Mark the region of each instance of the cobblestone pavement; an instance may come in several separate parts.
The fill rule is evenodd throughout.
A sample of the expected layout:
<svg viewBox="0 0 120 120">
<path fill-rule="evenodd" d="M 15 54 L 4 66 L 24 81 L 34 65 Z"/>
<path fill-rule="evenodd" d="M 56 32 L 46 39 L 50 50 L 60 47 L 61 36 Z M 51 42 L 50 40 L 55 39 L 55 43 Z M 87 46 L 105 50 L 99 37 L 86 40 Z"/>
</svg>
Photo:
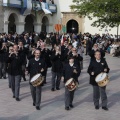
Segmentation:
<svg viewBox="0 0 120 120">
<path fill-rule="evenodd" d="M 10 88 L 8 88 L 8 81 L 4 79 L 0 80 L 0 120 L 120 120 L 120 58 L 110 57 L 112 56 L 107 55 L 106 58 L 109 66 L 111 70 L 109 74 L 110 78 L 110 82 L 108 86 L 107 85 L 108 103 L 109 111 L 105 111 L 100 108 L 99 110 L 95 110 L 94 107 L 92 99 L 92 88 L 89 84 L 89 75 L 86 73 L 89 62 L 89 58 L 88 56 L 84 56 L 84 70 L 83 70 L 79 79 L 80 84 L 79 87 L 75 93 L 74 105 L 75 107 L 69 111 L 65 111 L 64 106 L 64 86 L 62 82 L 61 84 L 61 90 L 53 92 L 49 89 L 51 89 L 51 73 L 50 69 L 49 69 L 47 77 L 47 84 L 43 87 L 42 96 L 41 110 L 37 111 L 32 105 L 32 100 L 29 87 L 28 80 L 26 82 L 22 81 L 21 84 L 20 97 L 21 101 L 20 102 L 14 101 L 16 100 L 12 98 L 12 93 Z"/>
</svg>

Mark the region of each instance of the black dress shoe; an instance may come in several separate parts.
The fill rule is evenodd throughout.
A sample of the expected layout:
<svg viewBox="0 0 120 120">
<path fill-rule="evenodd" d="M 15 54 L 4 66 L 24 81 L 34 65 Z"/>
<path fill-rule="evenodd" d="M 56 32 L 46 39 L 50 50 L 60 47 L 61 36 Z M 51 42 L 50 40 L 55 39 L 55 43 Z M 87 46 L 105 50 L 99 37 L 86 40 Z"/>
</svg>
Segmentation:
<svg viewBox="0 0 120 120">
<path fill-rule="evenodd" d="M 18 98 L 16 98 L 16 101 L 20 101 L 20 99 Z"/>
<path fill-rule="evenodd" d="M 11 88 L 10 84 L 9 87 L 10 88 Z"/>
<path fill-rule="evenodd" d="M 70 103 L 69 107 L 73 108 L 75 107 L 71 104 Z"/>
<path fill-rule="evenodd" d="M 70 110 L 70 108 L 69 107 L 65 107 L 65 110 Z"/>
<path fill-rule="evenodd" d="M 54 87 L 53 89 L 52 87 L 51 91 L 55 91 Z"/>
<path fill-rule="evenodd" d="M 107 111 L 110 110 L 106 107 L 102 107 L 102 109 Z"/>
<path fill-rule="evenodd" d="M 14 98 L 15 98 L 14 94 L 13 97 Z"/>
<path fill-rule="evenodd" d="M 40 107 L 38 106 L 36 106 L 36 110 L 40 110 Z"/>
<path fill-rule="evenodd" d="M 6 79 L 6 77 L 3 77 L 3 79 Z"/>
<path fill-rule="evenodd" d="M 57 87 L 56 90 L 60 90 L 61 89 Z"/>
<path fill-rule="evenodd" d="M 95 109 L 98 110 L 99 108 L 99 106 L 95 106 Z"/>
<path fill-rule="evenodd" d="M 33 106 L 35 106 L 35 103 L 33 103 Z"/>
</svg>

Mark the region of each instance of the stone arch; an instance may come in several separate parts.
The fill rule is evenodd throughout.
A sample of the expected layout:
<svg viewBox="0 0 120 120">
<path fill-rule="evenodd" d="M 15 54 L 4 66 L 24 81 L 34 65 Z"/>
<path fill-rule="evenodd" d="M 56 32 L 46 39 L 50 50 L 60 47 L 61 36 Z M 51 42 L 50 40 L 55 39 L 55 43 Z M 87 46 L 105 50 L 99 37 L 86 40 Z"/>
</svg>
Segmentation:
<svg viewBox="0 0 120 120">
<path fill-rule="evenodd" d="M 47 17 L 50 25 L 52 22 L 52 17 L 49 15 L 45 15 L 44 13 L 42 14 L 41 14 L 40 18 L 41 16 L 41 21 L 40 21 L 42 24 L 42 19 L 45 17 Z"/>
<path fill-rule="evenodd" d="M 41 31 L 44 32 L 48 32 L 49 22 L 49 20 L 47 16 L 44 16 L 42 19 L 42 24 Z"/>
<path fill-rule="evenodd" d="M 66 24 L 67 32 L 68 33 L 78 33 L 79 31 L 79 22 L 76 21 L 78 20 L 73 19 L 69 19 L 71 20 L 68 20 Z"/>
<path fill-rule="evenodd" d="M 8 27 L 8 33 L 12 33 L 12 34 L 16 32 L 16 21 L 17 23 L 19 19 L 17 15 L 18 14 L 12 13 L 8 16 L 8 22 L 9 20 Z"/>
<path fill-rule="evenodd" d="M 36 17 L 32 14 L 28 15 L 27 15 L 24 20 L 25 24 L 25 29 L 24 27 L 25 32 L 33 32 L 34 30 L 34 24 L 36 21 Z"/>
<path fill-rule="evenodd" d="M 72 12 L 62 12 L 63 15 L 62 20 L 62 24 L 66 26 L 68 21 L 72 19 L 75 19 L 73 20 L 77 21 L 78 25 L 79 23 L 79 28 L 78 32 L 80 32 L 84 33 L 84 17 L 80 16 L 79 16 L 76 14 Z"/>
</svg>

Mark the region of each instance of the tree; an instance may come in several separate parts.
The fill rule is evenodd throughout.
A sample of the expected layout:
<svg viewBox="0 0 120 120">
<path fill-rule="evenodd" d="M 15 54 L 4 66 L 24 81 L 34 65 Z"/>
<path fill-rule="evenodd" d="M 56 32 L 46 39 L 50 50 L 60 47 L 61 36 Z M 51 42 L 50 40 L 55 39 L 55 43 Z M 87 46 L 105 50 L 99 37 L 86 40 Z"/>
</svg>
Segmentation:
<svg viewBox="0 0 120 120">
<path fill-rule="evenodd" d="M 73 0 L 73 2 L 74 4 L 70 6 L 72 10 L 73 9 L 77 14 L 78 12 L 78 15 L 86 17 L 87 16 L 91 21 L 93 18 L 97 18 L 97 20 L 96 20 L 91 24 L 93 25 L 91 26 L 104 28 L 105 26 L 114 27 L 118 27 L 120 24 L 120 0 Z"/>
</svg>

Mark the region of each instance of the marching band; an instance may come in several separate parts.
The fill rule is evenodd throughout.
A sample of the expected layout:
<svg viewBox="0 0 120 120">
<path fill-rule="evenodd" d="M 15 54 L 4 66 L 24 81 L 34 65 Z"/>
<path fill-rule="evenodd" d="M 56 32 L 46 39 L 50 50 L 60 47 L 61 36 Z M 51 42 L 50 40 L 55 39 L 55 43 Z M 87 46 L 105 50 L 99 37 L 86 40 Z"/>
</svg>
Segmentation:
<svg viewBox="0 0 120 120">
<path fill-rule="evenodd" d="M 0 78 L 2 78 L 6 79 L 6 71 L 8 74 L 8 85 L 11 90 L 16 101 L 20 101 L 20 85 L 21 79 L 22 77 L 25 82 L 26 80 L 26 75 L 30 75 L 29 82 L 31 94 L 33 100 L 33 104 L 36 108 L 36 110 L 40 110 L 41 100 L 42 88 L 47 82 L 46 77 L 48 68 L 51 68 L 52 77 L 51 80 L 51 91 L 53 92 L 56 90 L 60 90 L 60 83 L 63 81 L 65 88 L 65 110 L 69 110 L 74 107 L 73 102 L 74 98 L 74 94 L 79 83 L 78 79 L 80 75 L 83 68 L 83 60 L 84 47 L 82 41 L 81 42 L 75 37 L 73 38 L 73 42 L 70 41 L 66 39 L 61 44 L 58 35 L 53 36 L 53 33 L 51 37 L 52 41 L 52 46 L 51 50 L 47 48 L 45 41 L 38 39 L 35 43 L 31 43 L 29 39 L 27 34 L 25 34 L 22 40 L 19 38 L 17 43 L 11 40 L 13 38 L 11 38 L 6 42 L 2 42 L 1 48 L 0 51 Z M 105 59 L 105 51 L 99 47 L 95 42 L 95 44 L 91 44 L 90 38 L 87 38 L 86 45 L 86 56 L 88 53 L 91 58 L 90 60 L 90 64 L 88 68 L 88 72 L 90 76 L 90 84 L 92 85 L 93 89 L 93 102 L 94 100 L 95 109 L 99 109 L 99 100 L 101 96 L 102 104 L 102 109 L 107 110 L 108 110 L 107 103 L 106 87 L 107 83 L 106 81 L 109 79 L 106 74 L 109 73 L 109 68 Z M 97 83 L 101 81 L 106 83 L 102 86 L 101 86 Z M 98 81 L 96 81 L 96 78 L 99 74 L 99 76 Z M 104 78 L 104 72 L 106 76 Z"/>
</svg>

